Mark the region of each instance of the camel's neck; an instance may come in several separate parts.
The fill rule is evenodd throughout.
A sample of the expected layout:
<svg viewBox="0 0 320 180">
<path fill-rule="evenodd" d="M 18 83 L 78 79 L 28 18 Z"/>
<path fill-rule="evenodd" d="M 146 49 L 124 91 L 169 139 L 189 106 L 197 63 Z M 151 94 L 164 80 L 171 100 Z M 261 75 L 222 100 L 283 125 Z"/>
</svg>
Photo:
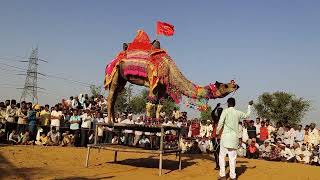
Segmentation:
<svg viewBox="0 0 320 180">
<path fill-rule="evenodd" d="M 171 59 L 169 62 L 168 60 L 169 66 L 169 84 L 174 87 L 175 87 L 175 90 L 184 95 L 190 98 L 195 98 L 193 99 L 199 98 L 197 99 L 204 98 L 208 98 L 208 90 L 202 86 L 199 86 L 193 83 L 184 76 L 173 61 Z"/>
</svg>

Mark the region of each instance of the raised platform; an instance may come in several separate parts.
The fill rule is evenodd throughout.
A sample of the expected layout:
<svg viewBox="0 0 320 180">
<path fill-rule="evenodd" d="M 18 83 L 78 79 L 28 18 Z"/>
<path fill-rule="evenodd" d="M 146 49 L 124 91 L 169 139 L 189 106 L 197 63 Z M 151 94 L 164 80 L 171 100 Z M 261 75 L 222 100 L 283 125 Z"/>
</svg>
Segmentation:
<svg viewBox="0 0 320 180">
<path fill-rule="evenodd" d="M 178 167 L 180 171 L 182 163 L 181 158 L 181 150 L 180 148 L 174 149 L 164 149 L 163 146 L 163 142 L 165 134 L 166 131 L 173 130 L 177 131 L 178 139 L 178 144 L 179 144 L 181 128 L 174 126 L 163 126 L 161 125 L 157 126 L 151 125 L 129 124 L 118 123 L 112 124 L 102 123 L 98 123 L 96 124 L 95 135 L 95 143 L 93 144 L 89 144 L 87 148 L 88 148 L 85 166 L 88 167 L 89 158 L 90 156 L 90 152 L 91 148 L 107 150 L 113 151 L 115 152 L 114 157 L 114 162 L 118 161 L 117 160 L 117 156 L 118 152 L 144 153 L 153 154 L 159 154 L 159 176 L 163 175 L 162 174 L 162 169 L 163 155 L 166 154 L 171 154 L 175 153 L 178 154 L 179 158 L 179 165 Z M 116 144 L 104 143 L 98 144 L 97 141 L 97 130 L 99 126 L 106 126 L 112 128 L 116 130 L 125 130 L 123 129 L 132 130 L 146 132 L 159 132 L 161 133 L 160 140 L 160 148 L 156 150 L 133 147 Z"/>
</svg>

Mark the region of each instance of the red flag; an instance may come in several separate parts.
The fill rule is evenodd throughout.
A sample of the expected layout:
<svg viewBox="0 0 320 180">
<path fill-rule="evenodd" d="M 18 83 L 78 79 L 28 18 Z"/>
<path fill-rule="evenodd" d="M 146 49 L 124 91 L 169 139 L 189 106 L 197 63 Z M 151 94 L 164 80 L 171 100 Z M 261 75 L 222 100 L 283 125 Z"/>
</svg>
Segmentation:
<svg viewBox="0 0 320 180">
<path fill-rule="evenodd" d="M 158 21 L 157 24 L 156 30 L 157 35 L 161 35 L 162 34 L 166 36 L 172 36 L 174 33 L 174 26 L 170 24 L 163 22 Z"/>
</svg>

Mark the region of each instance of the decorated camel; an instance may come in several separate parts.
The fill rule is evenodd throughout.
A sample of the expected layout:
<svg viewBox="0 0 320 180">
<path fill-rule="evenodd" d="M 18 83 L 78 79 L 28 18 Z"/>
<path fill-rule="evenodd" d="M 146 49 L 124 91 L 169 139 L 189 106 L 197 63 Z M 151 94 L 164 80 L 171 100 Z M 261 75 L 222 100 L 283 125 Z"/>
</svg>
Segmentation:
<svg viewBox="0 0 320 180">
<path fill-rule="evenodd" d="M 181 72 L 165 50 L 161 49 L 159 41 L 154 41 L 151 43 L 147 34 L 143 31 L 139 30 L 135 38 L 132 43 L 124 43 L 123 47 L 123 51 L 119 53 L 116 57 L 106 68 L 104 87 L 109 90 L 107 103 L 108 109 L 108 121 L 113 123 L 114 117 L 114 107 L 117 95 L 123 90 L 127 82 L 141 86 L 149 87 L 148 101 L 146 108 L 146 113 L 149 118 L 151 115 L 151 111 L 157 103 L 156 116 L 158 117 L 162 107 L 161 102 L 162 98 L 170 95 L 177 104 L 181 99 L 182 95 L 194 99 L 211 99 L 222 98 L 237 90 L 239 87 L 233 80 L 229 83 L 224 84 L 216 81 L 214 84 L 210 84 L 206 86 L 198 86 L 187 79 Z"/>
</svg>

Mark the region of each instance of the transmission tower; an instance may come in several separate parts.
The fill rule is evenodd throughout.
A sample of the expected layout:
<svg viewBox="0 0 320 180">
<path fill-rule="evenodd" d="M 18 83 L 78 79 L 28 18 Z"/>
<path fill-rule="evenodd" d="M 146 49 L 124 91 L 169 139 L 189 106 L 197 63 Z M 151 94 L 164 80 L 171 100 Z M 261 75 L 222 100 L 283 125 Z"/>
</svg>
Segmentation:
<svg viewBox="0 0 320 180">
<path fill-rule="evenodd" d="M 39 87 L 38 86 L 38 75 L 42 75 L 42 74 L 38 72 L 38 62 L 41 61 L 47 62 L 38 58 L 38 47 L 34 49 L 33 48 L 29 58 L 28 61 L 20 61 L 23 62 L 28 62 L 28 68 L 27 70 L 25 82 L 22 94 L 19 102 L 24 101 L 30 98 L 31 101 L 34 105 L 34 103 L 38 103 L 38 94 L 37 96 L 38 89 L 44 89 Z"/>
</svg>

